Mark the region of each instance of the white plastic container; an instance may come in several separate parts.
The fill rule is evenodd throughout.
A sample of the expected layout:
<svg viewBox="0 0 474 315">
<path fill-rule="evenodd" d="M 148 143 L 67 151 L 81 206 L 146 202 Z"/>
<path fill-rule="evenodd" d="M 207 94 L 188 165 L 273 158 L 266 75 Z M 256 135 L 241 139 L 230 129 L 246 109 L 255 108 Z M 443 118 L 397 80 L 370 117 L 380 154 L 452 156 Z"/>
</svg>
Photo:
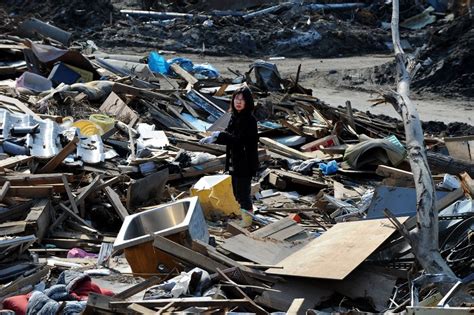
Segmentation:
<svg viewBox="0 0 474 315">
<path fill-rule="evenodd" d="M 52 89 L 52 82 L 48 79 L 44 77 L 31 72 L 24 72 L 16 81 L 16 88 L 25 88 L 35 92 L 40 92 L 47 91 L 51 89 Z"/>
</svg>

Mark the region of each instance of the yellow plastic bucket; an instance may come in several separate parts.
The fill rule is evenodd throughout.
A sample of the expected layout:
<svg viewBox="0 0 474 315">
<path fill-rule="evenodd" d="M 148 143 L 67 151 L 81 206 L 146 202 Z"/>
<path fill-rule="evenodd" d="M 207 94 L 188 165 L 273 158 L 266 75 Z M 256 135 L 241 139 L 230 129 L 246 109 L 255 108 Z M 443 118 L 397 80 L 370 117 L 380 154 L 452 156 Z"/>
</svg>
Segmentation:
<svg viewBox="0 0 474 315">
<path fill-rule="evenodd" d="M 229 215 L 233 214 L 240 215 L 240 206 L 235 199 L 232 188 L 231 175 L 215 175 L 213 176 L 203 176 L 191 189 L 190 194 L 193 196 L 197 196 L 202 207 L 206 218 L 210 219 L 214 214 Z"/>
<path fill-rule="evenodd" d="M 103 132 L 105 133 L 112 129 L 115 123 L 114 119 L 106 115 L 102 114 L 93 114 L 89 116 L 89 120 L 91 121 L 102 128 Z"/>
<path fill-rule="evenodd" d="M 81 135 L 88 136 L 99 135 L 103 135 L 104 133 L 101 127 L 93 122 L 89 120 L 79 120 L 75 122 L 72 125 L 80 130 Z"/>
</svg>

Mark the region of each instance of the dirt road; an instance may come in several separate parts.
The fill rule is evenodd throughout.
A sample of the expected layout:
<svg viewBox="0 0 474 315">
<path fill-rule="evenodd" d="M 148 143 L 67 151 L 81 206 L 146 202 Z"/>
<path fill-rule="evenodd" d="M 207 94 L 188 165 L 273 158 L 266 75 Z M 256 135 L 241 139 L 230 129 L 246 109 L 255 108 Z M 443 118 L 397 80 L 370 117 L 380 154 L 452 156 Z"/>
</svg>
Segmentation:
<svg viewBox="0 0 474 315">
<path fill-rule="evenodd" d="M 268 61 L 276 64 L 282 77 L 291 76 L 295 77 L 298 65 L 302 64 L 300 79 L 300 83 L 305 87 L 313 89 L 313 95 L 333 106 L 345 105 L 346 100 L 350 100 L 353 108 L 360 110 L 399 118 L 394 109 L 389 105 L 380 105 L 372 108 L 370 100 L 376 98 L 378 94 L 369 92 L 358 85 L 351 89 L 341 87 L 327 79 L 331 73 L 352 70 L 364 70 L 390 62 L 394 58 L 389 55 L 367 55 L 364 56 L 322 59 L 310 58 L 286 58 L 282 60 L 274 60 Z M 422 121 L 441 121 L 445 123 L 456 122 L 463 122 L 474 126 L 474 99 L 451 99 L 430 95 L 411 95 L 417 107 Z M 222 57 L 185 54 L 179 54 L 180 56 L 189 58 L 195 63 L 210 63 L 219 70 L 224 77 L 235 77 L 228 69 L 238 70 L 242 73 L 248 70 L 250 64 L 256 60 L 245 57 Z M 179 55 L 166 55 L 165 58 L 173 58 Z M 371 90 L 377 87 L 371 86 Z"/>
<path fill-rule="evenodd" d="M 369 100 L 377 97 L 377 93 L 370 93 L 353 89 L 341 88 L 333 85 L 324 78 L 330 72 L 352 69 L 365 69 L 384 64 L 392 60 L 392 56 L 384 55 L 373 55 L 342 58 L 321 59 L 307 58 L 295 58 L 269 61 L 277 64 L 280 73 L 284 78 L 290 75 L 295 76 L 298 65 L 302 64 L 300 82 L 304 87 L 313 88 L 313 95 L 333 106 L 344 105 L 346 100 L 350 100 L 354 109 L 369 111 L 375 114 L 383 114 L 398 118 L 398 115 L 390 105 L 380 105 L 374 108 Z M 462 122 L 474 125 L 474 100 L 464 99 L 449 99 L 431 95 L 413 95 L 414 102 L 417 106 L 421 119 L 425 121 L 441 121 L 445 123 L 456 122 Z M 197 63 L 208 62 L 214 65 L 225 76 L 233 76 L 227 68 L 236 69 L 242 72 L 248 71 L 248 66 L 255 60 L 246 58 L 202 56 L 196 55 L 185 55 Z M 319 75 L 314 75 L 316 69 Z"/>
</svg>

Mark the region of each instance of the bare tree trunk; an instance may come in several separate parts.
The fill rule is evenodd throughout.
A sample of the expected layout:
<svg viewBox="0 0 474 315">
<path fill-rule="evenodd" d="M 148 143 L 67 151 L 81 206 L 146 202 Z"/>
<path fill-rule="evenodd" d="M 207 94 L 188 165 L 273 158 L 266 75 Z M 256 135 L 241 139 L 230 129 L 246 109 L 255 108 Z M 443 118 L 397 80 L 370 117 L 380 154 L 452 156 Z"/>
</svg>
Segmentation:
<svg viewBox="0 0 474 315">
<path fill-rule="evenodd" d="M 397 64 L 398 78 L 397 91 L 391 91 L 384 94 L 385 99 L 390 102 L 401 116 L 403 120 L 406 136 L 406 142 L 409 160 L 414 177 L 417 201 L 417 229 L 409 235 L 413 251 L 418 261 L 427 273 L 442 274 L 455 278 L 456 276 L 439 253 L 438 234 L 438 214 L 435 210 L 435 192 L 434 185 L 428 164 L 421 124 L 416 108 L 409 98 L 411 78 L 416 72 L 417 68 L 414 57 L 406 55 L 400 45 L 399 26 L 399 0 L 393 0 L 392 23 L 391 22 L 392 38 Z"/>
</svg>

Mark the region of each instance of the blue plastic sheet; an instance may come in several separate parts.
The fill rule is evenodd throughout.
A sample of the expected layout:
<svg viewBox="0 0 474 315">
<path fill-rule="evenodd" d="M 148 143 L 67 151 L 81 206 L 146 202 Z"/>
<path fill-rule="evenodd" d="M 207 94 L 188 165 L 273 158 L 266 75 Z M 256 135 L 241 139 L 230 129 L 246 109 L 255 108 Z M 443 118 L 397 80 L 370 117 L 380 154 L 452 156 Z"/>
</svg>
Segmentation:
<svg viewBox="0 0 474 315">
<path fill-rule="evenodd" d="M 174 64 L 178 64 L 180 67 L 189 72 L 193 72 L 194 65 L 192 61 L 190 59 L 181 57 L 177 57 L 175 58 L 169 59 L 168 62 L 169 65 Z"/>
<path fill-rule="evenodd" d="M 220 75 L 217 69 L 216 69 L 210 64 L 198 64 L 200 65 L 195 65 L 193 68 L 194 76 L 198 79 L 211 79 L 218 78 Z"/>
</svg>

